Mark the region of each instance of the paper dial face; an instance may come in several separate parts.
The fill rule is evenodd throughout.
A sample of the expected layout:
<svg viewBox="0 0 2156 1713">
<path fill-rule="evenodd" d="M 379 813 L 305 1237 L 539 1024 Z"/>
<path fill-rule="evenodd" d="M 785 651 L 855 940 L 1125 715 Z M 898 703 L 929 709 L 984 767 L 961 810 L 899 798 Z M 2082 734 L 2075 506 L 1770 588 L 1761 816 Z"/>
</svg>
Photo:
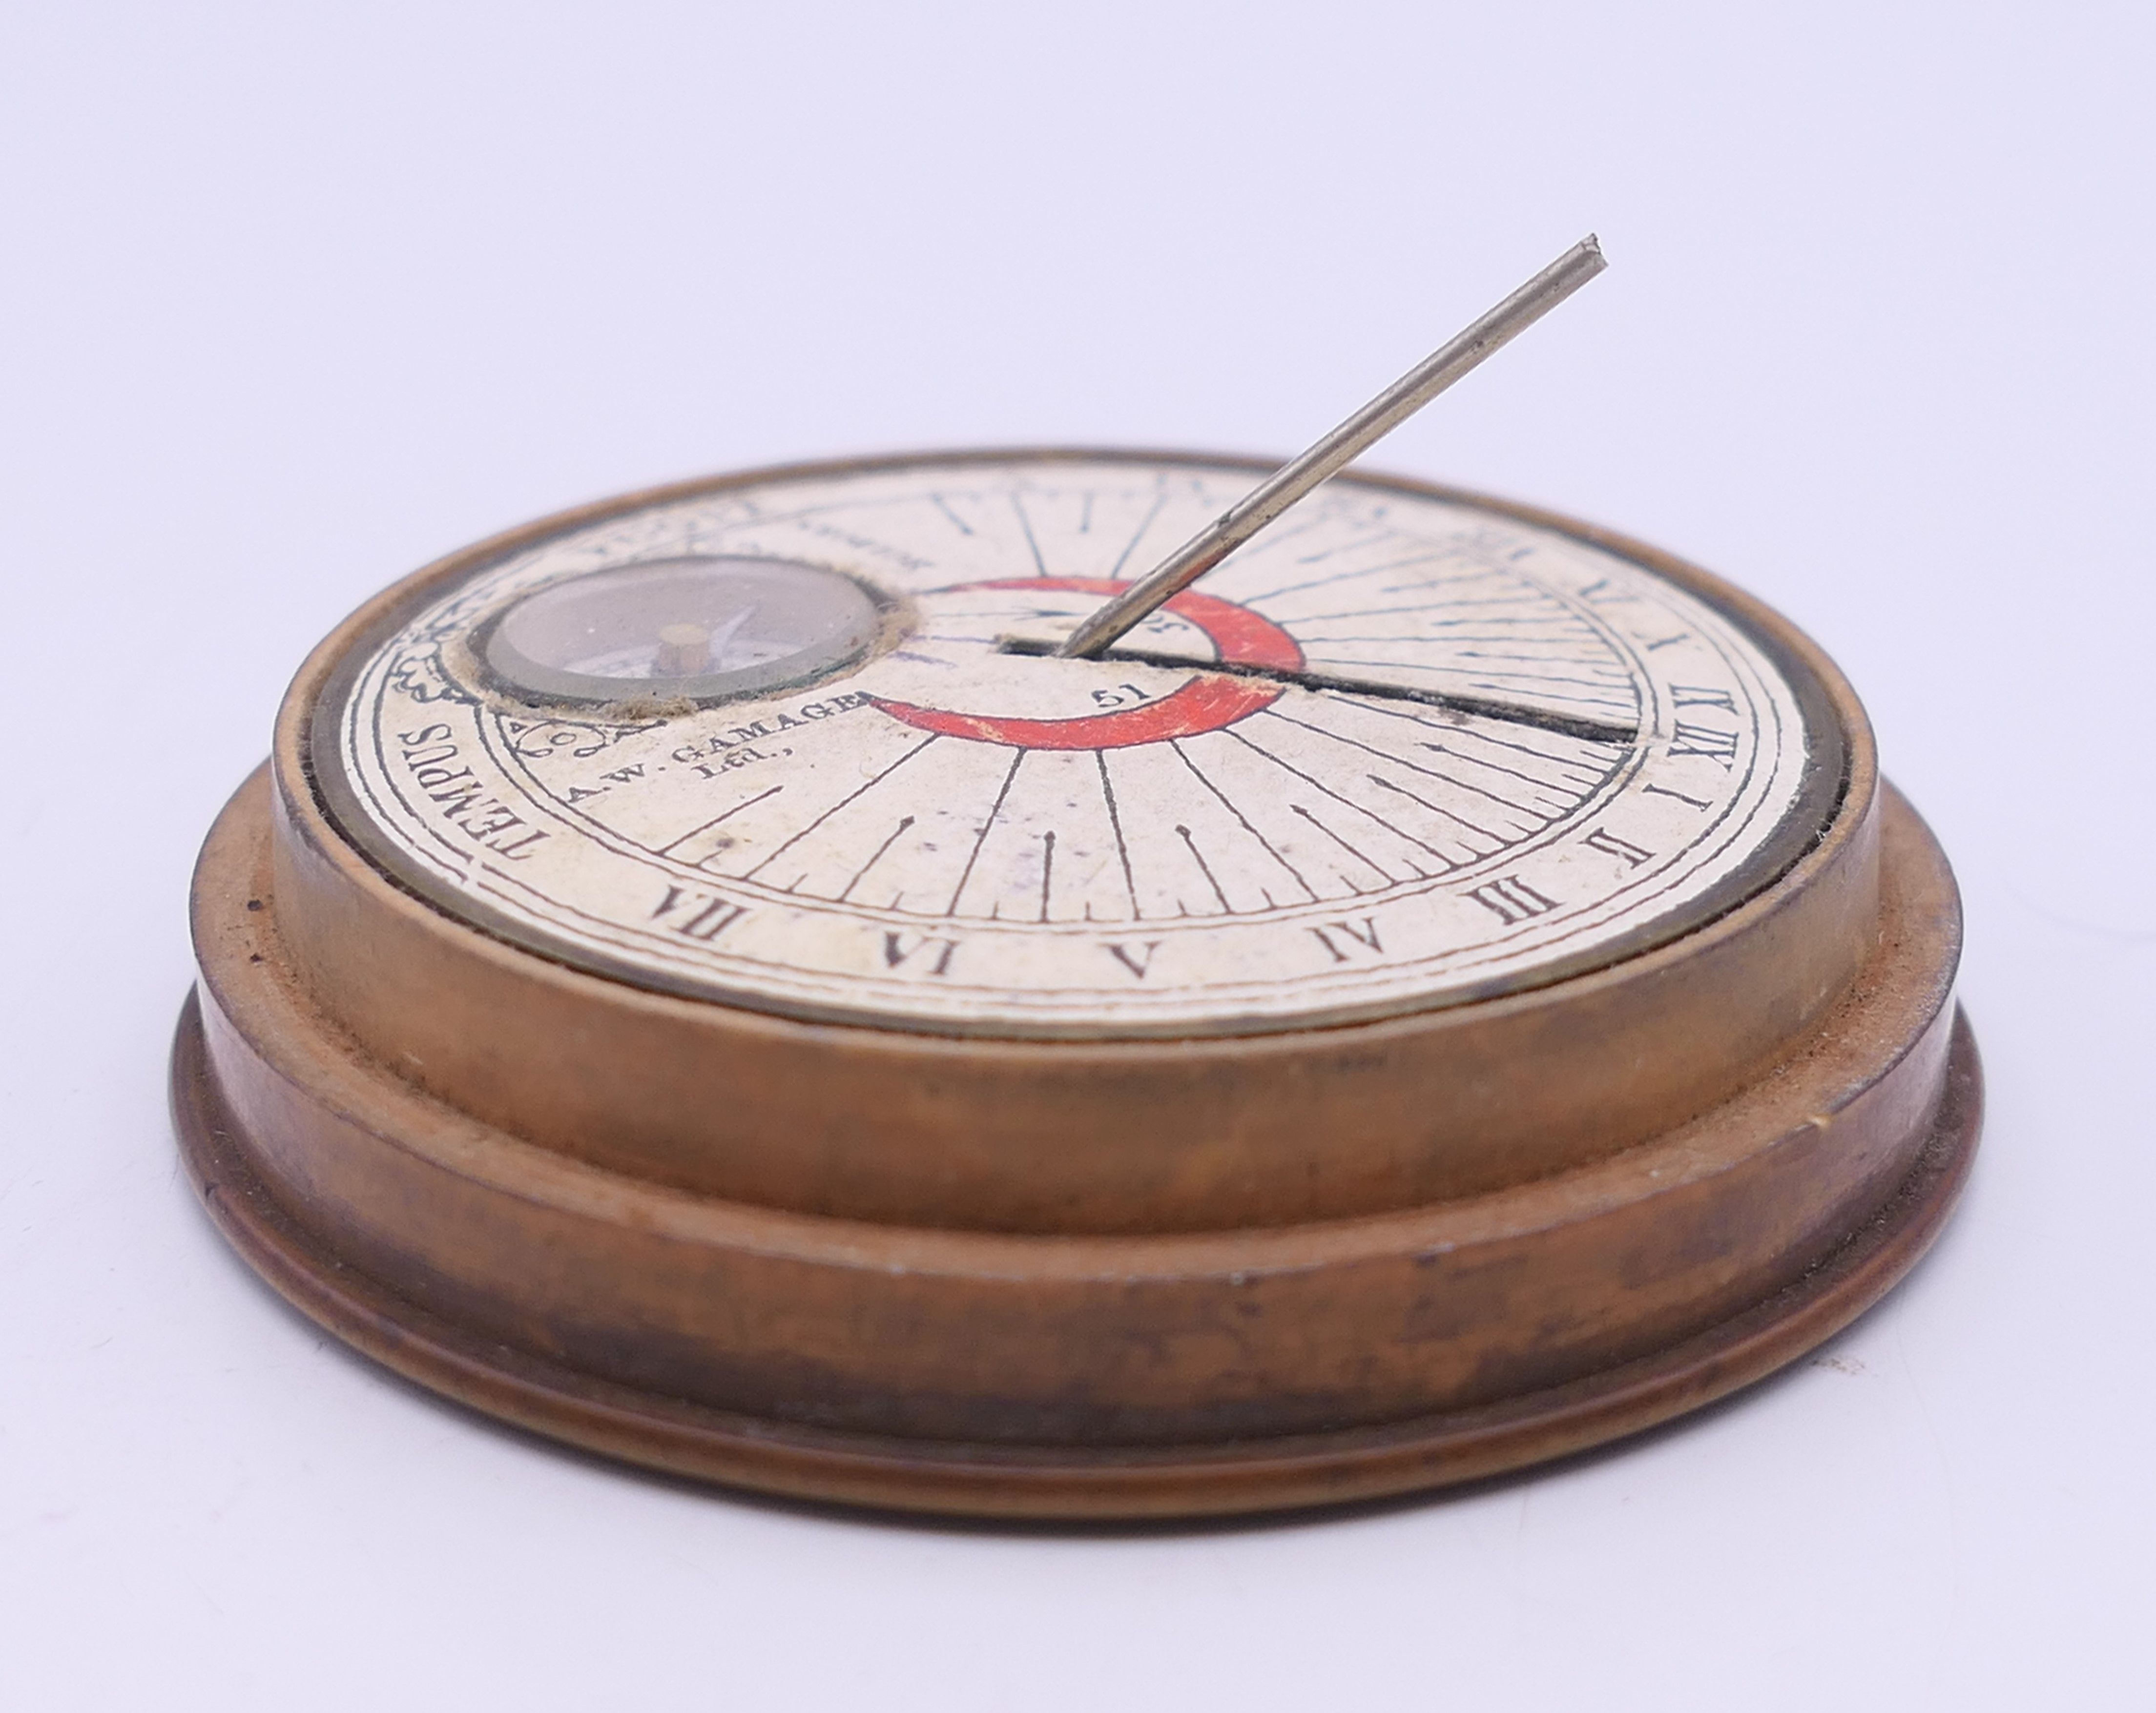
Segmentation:
<svg viewBox="0 0 2156 1713">
<path fill-rule="evenodd" d="M 1842 751 L 1816 685 L 1784 649 L 1677 577 L 1505 510 L 1379 482 L 1337 479 L 1096 660 L 1057 660 L 1036 652 L 1240 497 L 1260 470 L 1207 460 L 1019 455 L 906 461 L 753 478 L 564 526 L 428 589 L 334 675 L 314 718 L 312 765 L 331 816 L 394 879 L 455 915 L 560 962 L 642 985 L 796 1017 L 960 1034 L 1143 1037 L 1286 1030 L 1455 1004 L 1593 969 L 1691 931 L 1776 879 L 1833 813 Z M 486 639 L 518 613 L 582 612 L 624 567 L 638 597 L 705 560 L 743 610 L 711 605 L 685 630 L 654 607 L 634 618 L 672 639 L 642 649 L 618 625 L 578 669 L 726 685 L 715 639 L 757 634 L 752 690 L 697 700 L 624 680 L 618 700 L 547 700 L 489 673 Z M 799 594 L 802 618 L 761 588 Z"/>
</svg>

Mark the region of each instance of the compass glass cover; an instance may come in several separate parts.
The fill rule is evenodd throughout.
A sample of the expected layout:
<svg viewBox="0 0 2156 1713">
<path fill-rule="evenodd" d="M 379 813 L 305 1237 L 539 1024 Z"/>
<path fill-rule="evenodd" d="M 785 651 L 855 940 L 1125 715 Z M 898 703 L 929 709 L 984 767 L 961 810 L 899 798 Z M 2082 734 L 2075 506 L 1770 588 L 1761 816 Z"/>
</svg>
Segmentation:
<svg viewBox="0 0 2156 1713">
<path fill-rule="evenodd" d="M 1847 748 L 1817 674 L 1739 599 L 1707 580 L 1491 503 L 1372 479 L 1338 477 L 1095 660 L 1053 659 L 1042 650 L 1248 490 L 1261 466 L 1106 454 L 921 459 L 742 478 L 573 523 L 413 586 L 375 639 L 346 655 L 316 704 L 310 761 L 333 821 L 399 883 L 486 932 L 619 980 L 793 1016 L 958 1034 L 1123 1037 L 1253 1033 L 1340 1023 L 1478 1000 L 1599 967 L 1691 931 L 1768 885 L 1811 846 L 1838 802 Z"/>
<path fill-rule="evenodd" d="M 539 700 L 619 701 L 631 695 L 701 700 L 734 695 L 812 677 L 860 654 L 879 628 L 878 607 L 860 584 L 833 571 L 809 565 L 750 557 L 699 556 L 647 561 L 565 579 L 517 598 L 484 629 L 480 649 L 486 665 L 504 685 Z"/>
</svg>

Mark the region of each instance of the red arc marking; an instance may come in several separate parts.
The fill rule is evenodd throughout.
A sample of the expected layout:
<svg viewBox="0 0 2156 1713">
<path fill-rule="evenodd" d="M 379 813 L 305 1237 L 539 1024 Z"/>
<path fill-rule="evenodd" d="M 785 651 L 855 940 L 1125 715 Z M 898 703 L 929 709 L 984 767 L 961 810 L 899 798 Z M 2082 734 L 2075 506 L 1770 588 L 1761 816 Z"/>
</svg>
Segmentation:
<svg viewBox="0 0 2156 1713">
<path fill-rule="evenodd" d="M 1041 750 L 1103 750 L 1168 741 L 1221 729 L 1269 705 L 1284 693 L 1283 686 L 1248 679 L 1204 674 L 1191 680 L 1166 697 L 1133 709 L 1060 721 L 978 715 L 877 699 L 875 704 L 896 720 L 931 732 L 1007 746 Z M 1223 662 L 1288 672 L 1301 670 L 1305 660 L 1299 646 L 1286 630 L 1247 608 L 1197 591 L 1185 591 L 1170 598 L 1164 608 L 1193 623 L 1213 641 Z M 1113 596 L 1126 592 L 1128 583 L 1106 579 L 1034 577 L 986 581 L 951 586 L 938 593 L 1023 590 Z"/>
</svg>

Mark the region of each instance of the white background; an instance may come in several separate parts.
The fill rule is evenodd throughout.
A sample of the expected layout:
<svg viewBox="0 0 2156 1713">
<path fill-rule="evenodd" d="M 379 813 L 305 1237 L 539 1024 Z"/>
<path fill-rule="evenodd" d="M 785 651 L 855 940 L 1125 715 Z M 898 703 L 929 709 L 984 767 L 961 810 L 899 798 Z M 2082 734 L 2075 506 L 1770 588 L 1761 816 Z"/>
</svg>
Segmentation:
<svg viewBox="0 0 2156 1713">
<path fill-rule="evenodd" d="M 0 15 L 0 576 L 4 576 L 5 1126 L 0 1139 L 0 1701 L 16 1708 L 2024 1708 L 2151 1705 L 2151 784 L 2152 28 L 2147 7 L 1317 4 L 102 6 L 16 3 Z M 1888 764 L 1955 859 L 1970 912 L 1964 991 L 1992 1079 L 1985 1151 L 1958 1223 L 1902 1290 L 1813 1362 L 1687 1427 L 1540 1475 L 1373 1514 L 1238 1530 L 1098 1536 L 938 1530 L 745 1502 L 623 1474 L 479 1424 L 329 1346 L 224 1253 L 176 1170 L 162 1086 L 167 1032 L 191 975 L 182 906 L 192 851 L 223 797 L 263 753 L 282 684 L 314 639 L 380 584 L 485 532 L 609 491 L 732 465 L 906 447 L 1053 441 L 1291 451 L 1591 227 L 1612 270 L 1391 442 L 1373 464 L 1545 502 L 1650 538 L 1748 583 L 1817 635 L 1867 697 Z"/>
</svg>

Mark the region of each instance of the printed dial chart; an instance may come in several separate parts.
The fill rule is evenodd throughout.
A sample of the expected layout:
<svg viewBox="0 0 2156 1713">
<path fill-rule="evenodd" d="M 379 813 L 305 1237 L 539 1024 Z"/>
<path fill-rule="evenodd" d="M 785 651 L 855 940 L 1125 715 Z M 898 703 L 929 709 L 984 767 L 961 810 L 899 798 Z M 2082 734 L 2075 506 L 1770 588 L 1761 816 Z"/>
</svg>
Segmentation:
<svg viewBox="0 0 2156 1713">
<path fill-rule="evenodd" d="M 650 987 L 798 1016 L 958 1034 L 1138 1036 L 1263 1033 L 1477 1000 L 1593 968 L 1697 928 L 1784 872 L 1831 811 L 1840 768 L 1808 669 L 1772 648 L 1715 586 L 1495 505 L 1373 480 L 1340 477 L 1093 660 L 1045 651 L 1245 491 L 1255 465 L 1110 455 L 1018 454 L 912 460 L 756 477 L 563 526 L 418 597 L 316 710 L 315 768 L 332 813 L 385 869 L 442 908 L 559 961 Z M 783 627 L 757 615 L 757 589 L 841 588 L 880 625 L 824 626 L 850 651 L 747 693 L 687 698 L 624 680 L 618 699 L 547 704 L 489 674 L 483 639 L 521 601 L 631 567 L 736 567 L 740 610 L 710 620 L 725 636 L 762 623 L 762 678 L 785 670 Z"/>
</svg>

